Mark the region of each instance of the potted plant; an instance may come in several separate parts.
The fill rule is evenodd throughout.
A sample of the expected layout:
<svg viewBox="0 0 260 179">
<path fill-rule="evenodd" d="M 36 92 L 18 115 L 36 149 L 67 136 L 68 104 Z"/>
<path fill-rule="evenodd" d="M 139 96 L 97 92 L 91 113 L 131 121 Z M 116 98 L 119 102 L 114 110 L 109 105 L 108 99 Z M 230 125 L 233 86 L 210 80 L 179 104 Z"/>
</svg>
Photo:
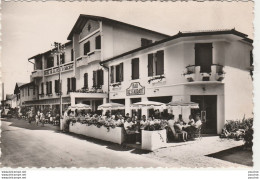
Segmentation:
<svg viewBox="0 0 260 179">
<path fill-rule="evenodd" d="M 187 80 L 189 82 L 190 82 L 194 81 L 195 77 L 195 73 L 193 71 L 189 71 L 189 69 L 187 72 L 183 74 Z"/>
<path fill-rule="evenodd" d="M 148 122 L 148 124 L 147 124 L 142 132 L 142 149 L 152 151 L 160 148 L 165 146 L 166 145 L 167 137 L 166 133 L 167 121 L 162 120 L 162 121 L 153 122 L 153 121 Z"/>
</svg>

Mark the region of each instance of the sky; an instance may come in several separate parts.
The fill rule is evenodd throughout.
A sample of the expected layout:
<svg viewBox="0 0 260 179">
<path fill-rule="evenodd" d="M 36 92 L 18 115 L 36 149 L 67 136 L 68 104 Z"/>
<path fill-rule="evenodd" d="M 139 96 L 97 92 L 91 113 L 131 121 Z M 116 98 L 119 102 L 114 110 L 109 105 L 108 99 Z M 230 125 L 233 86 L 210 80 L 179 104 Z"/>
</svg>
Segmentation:
<svg viewBox="0 0 260 179">
<path fill-rule="evenodd" d="M 66 2 L 57 2 L 53 1 L 47 2 L 6 2 L 2 1 L 2 20 L 1 25 L 2 41 L 1 64 L 2 80 L 5 85 L 5 94 L 13 93 L 16 82 L 22 82 L 26 83 L 30 81 L 30 75 L 33 70 L 32 64 L 28 62 L 28 58 L 40 53 L 44 52 L 50 49 L 54 41 L 63 43 L 67 41 L 67 37 L 80 14 L 94 15 L 106 17 L 146 28 L 170 35 L 173 35 L 181 31 L 213 30 L 222 29 L 229 29 L 233 28 L 246 34 L 253 39 L 253 21 L 254 17 L 253 10 L 254 6 L 253 2 L 158 2 Z"/>
</svg>

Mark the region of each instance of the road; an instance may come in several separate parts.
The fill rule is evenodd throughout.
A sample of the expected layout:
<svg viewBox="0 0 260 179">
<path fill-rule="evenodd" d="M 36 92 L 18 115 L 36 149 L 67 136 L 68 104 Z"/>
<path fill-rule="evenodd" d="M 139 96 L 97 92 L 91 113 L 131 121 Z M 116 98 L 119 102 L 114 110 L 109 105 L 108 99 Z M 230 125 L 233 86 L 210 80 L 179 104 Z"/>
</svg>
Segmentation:
<svg viewBox="0 0 260 179">
<path fill-rule="evenodd" d="M 91 139 L 80 136 L 63 133 L 48 127 L 33 126 L 35 124 L 29 124 L 22 120 L 13 119 L 11 120 L 2 120 L 1 127 L 2 131 L 1 140 L 1 167 L 112 167 L 110 168 L 119 167 L 172 167 L 169 163 L 167 164 L 161 161 L 143 156 L 140 152 L 123 146 L 106 142 Z"/>
</svg>

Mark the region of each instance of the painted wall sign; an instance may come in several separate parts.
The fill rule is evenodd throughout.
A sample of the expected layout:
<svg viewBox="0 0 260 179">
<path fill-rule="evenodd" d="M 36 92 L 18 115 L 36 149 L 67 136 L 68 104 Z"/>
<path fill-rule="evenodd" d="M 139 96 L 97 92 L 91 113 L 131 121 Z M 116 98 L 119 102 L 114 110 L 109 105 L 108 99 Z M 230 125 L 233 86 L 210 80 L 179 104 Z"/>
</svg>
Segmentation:
<svg viewBox="0 0 260 179">
<path fill-rule="evenodd" d="M 144 95 L 145 93 L 145 87 L 139 84 L 141 83 L 137 82 L 134 82 L 132 83 L 131 83 L 130 87 L 126 89 L 126 94 L 127 96 L 138 95 Z"/>
</svg>

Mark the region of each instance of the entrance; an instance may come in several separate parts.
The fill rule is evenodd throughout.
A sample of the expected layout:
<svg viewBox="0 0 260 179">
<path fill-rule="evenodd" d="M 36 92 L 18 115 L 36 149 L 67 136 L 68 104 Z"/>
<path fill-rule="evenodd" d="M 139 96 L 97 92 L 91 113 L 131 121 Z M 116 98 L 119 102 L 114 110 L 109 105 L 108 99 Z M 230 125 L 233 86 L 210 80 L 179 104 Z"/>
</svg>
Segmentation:
<svg viewBox="0 0 260 179">
<path fill-rule="evenodd" d="M 217 95 L 192 95 L 191 97 L 191 101 L 199 104 L 199 109 L 191 109 L 191 114 L 194 115 L 198 113 L 200 114 L 202 122 L 203 122 L 202 131 L 203 134 L 217 134 Z"/>
<path fill-rule="evenodd" d="M 207 73 L 211 72 L 212 58 L 212 43 L 199 43 L 195 44 L 195 66 L 200 66 L 200 72 L 207 72 Z"/>
</svg>

